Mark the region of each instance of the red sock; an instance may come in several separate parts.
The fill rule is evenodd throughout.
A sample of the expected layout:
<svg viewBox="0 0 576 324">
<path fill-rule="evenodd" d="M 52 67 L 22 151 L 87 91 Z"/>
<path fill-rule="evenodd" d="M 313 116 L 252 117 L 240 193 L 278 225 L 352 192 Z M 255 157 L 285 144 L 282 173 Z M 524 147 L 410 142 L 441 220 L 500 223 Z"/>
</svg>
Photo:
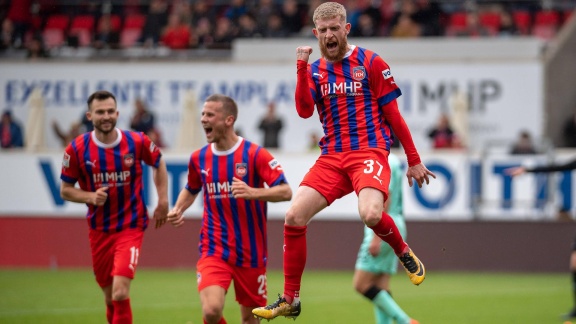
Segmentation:
<svg viewBox="0 0 576 324">
<path fill-rule="evenodd" d="M 119 301 L 112 301 L 114 310 L 114 314 L 112 324 L 132 324 L 132 315 L 130 303 L 130 299 L 127 299 Z"/>
<path fill-rule="evenodd" d="M 114 308 L 113 304 L 109 304 L 111 305 L 107 305 L 106 315 L 107 321 L 110 324 L 112 323 L 114 314 Z"/>
<path fill-rule="evenodd" d="M 397 256 L 407 252 L 408 246 L 404 241 L 398 229 L 390 215 L 384 212 L 383 211 L 381 220 L 377 224 L 373 226 L 369 226 L 374 232 L 378 236 L 392 247 Z"/>
<path fill-rule="evenodd" d="M 222 317 L 218 322 L 217 324 L 227 324 L 227 323 L 224 317 Z M 203 318 L 203 323 L 206 324 L 208 324 L 208 322 L 204 319 Z"/>
<path fill-rule="evenodd" d="M 307 249 L 306 236 L 307 226 L 294 226 L 284 225 L 284 247 L 283 262 L 285 282 L 284 285 L 284 297 L 288 303 L 292 302 L 294 297 L 298 297 L 300 288 L 302 275 L 304 271 L 307 255 Z"/>
</svg>

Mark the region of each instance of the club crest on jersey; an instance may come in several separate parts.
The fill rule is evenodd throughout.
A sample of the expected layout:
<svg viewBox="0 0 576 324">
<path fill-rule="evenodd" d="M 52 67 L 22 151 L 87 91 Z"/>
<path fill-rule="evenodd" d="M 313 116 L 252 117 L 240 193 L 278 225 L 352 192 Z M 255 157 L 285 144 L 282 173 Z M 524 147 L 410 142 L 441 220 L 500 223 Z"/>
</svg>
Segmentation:
<svg viewBox="0 0 576 324">
<path fill-rule="evenodd" d="M 124 155 L 124 163 L 126 167 L 132 167 L 134 164 L 134 155 L 131 153 L 129 154 Z"/>
<path fill-rule="evenodd" d="M 64 167 L 68 168 L 70 163 L 70 155 L 65 152 L 64 154 L 62 163 L 63 167 Z"/>
<path fill-rule="evenodd" d="M 235 172 L 238 177 L 244 177 L 247 173 L 247 163 L 236 163 L 235 168 Z"/>
<path fill-rule="evenodd" d="M 364 66 L 353 67 L 352 75 L 353 79 L 359 81 L 363 80 L 366 76 L 366 74 Z"/>
<path fill-rule="evenodd" d="M 388 79 L 393 76 L 392 75 L 390 69 L 386 69 L 382 71 L 382 76 L 383 74 L 384 79 Z"/>
</svg>

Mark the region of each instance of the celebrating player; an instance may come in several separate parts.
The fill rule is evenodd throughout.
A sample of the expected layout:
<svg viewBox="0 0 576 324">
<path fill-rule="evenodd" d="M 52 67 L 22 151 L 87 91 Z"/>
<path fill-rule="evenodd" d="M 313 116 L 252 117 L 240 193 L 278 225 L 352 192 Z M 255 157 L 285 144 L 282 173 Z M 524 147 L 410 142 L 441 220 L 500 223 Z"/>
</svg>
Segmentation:
<svg viewBox="0 0 576 324">
<path fill-rule="evenodd" d="M 407 178 L 411 186 L 414 179 L 420 187 L 434 175 L 421 162 L 407 126 L 398 109 L 396 99 L 401 93 L 388 66 L 380 56 L 369 50 L 348 44 L 347 37 L 351 27 L 346 21 L 346 12 L 343 6 L 334 2 L 320 4 L 313 14 L 314 27 L 313 32 L 317 38 L 322 58 L 309 65 L 308 60 L 313 48 L 306 46 L 297 47 L 297 81 L 295 97 L 297 113 L 303 118 L 311 117 L 316 106 L 325 134 L 320 143 L 321 155 L 302 181 L 286 214 L 284 233 L 284 293 L 271 305 L 254 309 L 253 314 L 258 317 L 272 319 L 278 316 L 297 317 L 301 310 L 299 291 L 306 260 L 306 226 L 313 216 L 336 200 L 353 191 L 358 195 L 358 207 L 361 220 L 391 246 L 405 268 L 410 280 L 418 286 L 425 278 L 425 268 L 403 240 L 391 217 L 382 211 L 388 195 L 390 171 L 387 159 L 392 141 L 391 127 L 403 146 L 408 160 Z"/>
<path fill-rule="evenodd" d="M 199 192 L 203 190 L 204 208 L 199 246 L 200 256 L 197 266 L 198 289 L 200 294 L 204 323 L 219 324 L 227 323 L 223 316 L 225 296 L 232 280 L 234 280 L 236 299 L 240 305 L 241 311 L 242 323 L 259 323 L 251 314 L 252 308 L 266 305 L 267 297 L 266 275 L 267 253 L 267 202 L 287 201 L 291 199 L 292 193 L 279 163 L 267 150 L 236 135 L 234 127 L 238 112 L 237 106 L 232 98 L 215 93 L 207 98 L 203 106 L 201 121 L 207 140 L 210 144 L 192 153 L 188 169 L 188 181 L 185 187 L 180 193 L 174 207 L 168 214 L 168 220 L 175 226 L 180 226 L 184 223 L 183 213 L 195 200 Z"/>
<path fill-rule="evenodd" d="M 107 309 L 106 315 L 108 323 L 121 324 L 132 323 L 132 314 L 129 294 L 131 281 L 134 277 L 144 233 L 149 221 L 145 203 L 143 199 L 142 162 L 153 166 L 153 177 L 158 196 L 158 204 L 154 212 L 155 225 L 157 229 L 165 223 L 168 210 L 167 181 L 167 170 L 160 151 L 146 134 L 116 129 L 118 114 L 116 99 L 112 93 L 105 91 L 97 91 L 88 98 L 88 107 L 87 118 L 93 123 L 94 131 L 78 136 L 66 147 L 62 164 L 61 181 L 61 197 L 69 201 L 88 204 L 87 218 L 94 274 L 97 282 L 104 292 Z M 79 188 L 75 187 L 75 182 L 79 182 Z"/>
</svg>

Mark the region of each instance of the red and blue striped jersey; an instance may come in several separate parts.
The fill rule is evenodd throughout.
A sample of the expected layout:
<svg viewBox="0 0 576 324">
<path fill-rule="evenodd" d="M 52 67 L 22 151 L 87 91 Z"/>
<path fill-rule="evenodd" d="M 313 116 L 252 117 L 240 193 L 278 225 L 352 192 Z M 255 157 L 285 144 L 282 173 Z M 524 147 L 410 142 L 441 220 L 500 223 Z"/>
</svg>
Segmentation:
<svg viewBox="0 0 576 324">
<path fill-rule="evenodd" d="M 253 268 L 267 266 L 267 202 L 260 200 L 235 199 L 232 195 L 231 189 L 234 176 L 243 181 L 248 185 L 255 188 L 264 188 L 265 184 L 271 187 L 287 182 L 281 166 L 277 160 L 265 149 L 244 139 L 240 138 L 237 144 L 229 150 L 224 152 L 215 150 L 212 143 L 192 153 L 189 163 L 187 188 L 193 195 L 203 189 L 203 203 L 204 207 L 199 245 L 199 250 L 201 257 L 211 256 L 220 257 L 231 265 Z"/>
<path fill-rule="evenodd" d="M 62 165 L 61 180 L 74 185 L 77 181 L 82 190 L 95 192 L 98 188 L 105 186 L 109 187 L 107 200 L 103 206 L 88 205 L 87 219 L 90 229 L 111 233 L 115 233 L 128 228 L 139 228 L 144 230 L 148 224 L 148 216 L 146 204 L 143 198 L 142 167 L 142 162 L 157 168 L 161 157 L 161 153 L 157 146 L 143 133 L 115 129 L 118 133 L 118 138 L 114 143 L 106 144 L 99 142 L 96 138 L 94 132 L 85 133 L 77 137 L 66 147 Z"/>
<path fill-rule="evenodd" d="M 384 106 L 400 96 L 401 92 L 395 82 L 388 65 L 380 56 L 369 50 L 355 46 L 342 61 L 330 62 L 322 58 L 308 65 L 309 87 L 317 108 L 318 114 L 324 130 L 324 136 L 319 143 L 323 154 L 350 151 L 379 147 L 389 150 L 393 140 L 390 127 L 384 117 L 382 110 Z"/>
</svg>

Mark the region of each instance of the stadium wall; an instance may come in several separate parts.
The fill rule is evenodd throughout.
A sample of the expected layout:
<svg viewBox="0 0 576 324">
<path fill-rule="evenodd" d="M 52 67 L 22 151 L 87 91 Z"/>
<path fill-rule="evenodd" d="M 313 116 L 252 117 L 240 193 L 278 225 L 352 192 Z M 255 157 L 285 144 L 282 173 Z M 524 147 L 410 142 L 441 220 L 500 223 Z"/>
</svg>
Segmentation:
<svg viewBox="0 0 576 324">
<path fill-rule="evenodd" d="M 430 222 L 410 221 L 408 225 L 408 241 L 425 263 L 428 271 L 544 272 L 566 272 L 576 227 L 576 223 L 558 222 Z M 60 267 L 89 267 L 91 263 L 88 242 L 88 228 L 85 220 L 80 218 L 68 218 L 24 217 L 20 216 L 0 217 L 0 267 L 31 267 L 56 269 Z M 363 231 L 361 221 L 313 221 L 308 228 L 308 252 L 307 269 L 352 270 Z M 139 263 L 140 267 L 153 268 L 194 268 L 198 257 L 197 246 L 200 221 L 193 218 L 180 228 L 167 227 L 156 230 L 151 227 L 147 230 Z M 270 220 L 269 225 L 269 269 L 282 269 L 283 220 Z"/>
</svg>

